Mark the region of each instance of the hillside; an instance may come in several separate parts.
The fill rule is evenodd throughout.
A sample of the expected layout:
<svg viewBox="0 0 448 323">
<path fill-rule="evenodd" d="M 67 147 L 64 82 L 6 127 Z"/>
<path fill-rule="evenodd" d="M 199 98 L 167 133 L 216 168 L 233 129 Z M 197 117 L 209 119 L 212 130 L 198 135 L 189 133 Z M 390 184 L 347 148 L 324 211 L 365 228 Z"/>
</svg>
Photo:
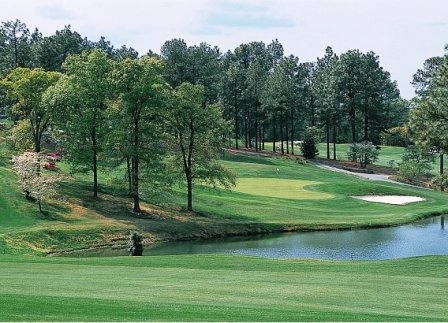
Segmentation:
<svg viewBox="0 0 448 323">
<path fill-rule="evenodd" d="M 373 182 L 322 170 L 314 166 L 296 163 L 294 159 L 228 154 L 222 157 L 222 162 L 238 174 L 238 186 L 231 191 L 200 186 L 195 187 L 194 205 L 196 213 L 184 212 L 185 192 L 178 187 L 164 199 L 144 195 L 143 214 L 136 214 L 131 211 L 130 199 L 126 197 L 125 182 L 116 182 L 121 174 L 118 170 L 111 172 L 102 172 L 100 179 L 100 199 L 94 200 L 91 196 L 89 175 L 70 175 L 66 163 L 59 164 L 59 172 L 63 179 L 54 198 L 44 205 L 47 214 L 40 214 L 36 206 L 25 199 L 18 189 L 17 180 L 11 169 L 11 155 L 6 146 L 3 131 L 0 149 L 0 212 L 1 216 L 0 243 L 4 253 L 45 253 L 103 245 L 125 244 L 130 230 L 139 230 L 145 235 L 146 243 L 158 241 L 207 238 L 230 235 L 242 235 L 265 232 L 301 230 L 321 230 L 383 226 L 400 224 L 433 214 L 446 212 L 448 208 L 444 193 L 386 183 Z M 374 194 L 418 195 L 425 198 L 425 202 L 401 206 L 373 203 L 352 199 L 351 195 Z"/>
</svg>

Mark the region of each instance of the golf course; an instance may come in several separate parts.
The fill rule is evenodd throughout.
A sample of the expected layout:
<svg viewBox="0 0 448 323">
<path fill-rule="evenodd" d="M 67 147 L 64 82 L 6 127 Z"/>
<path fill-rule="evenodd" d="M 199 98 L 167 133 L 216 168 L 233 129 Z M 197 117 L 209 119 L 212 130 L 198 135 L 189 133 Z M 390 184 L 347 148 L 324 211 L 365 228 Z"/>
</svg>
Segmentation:
<svg viewBox="0 0 448 323">
<path fill-rule="evenodd" d="M 1 4 L 0 19 L 0 322 L 442 322 L 448 320 L 448 46 L 446 41 L 448 2 L 437 0 L 416 1 L 290 0 L 107 1 L 17 0 Z"/>
</svg>

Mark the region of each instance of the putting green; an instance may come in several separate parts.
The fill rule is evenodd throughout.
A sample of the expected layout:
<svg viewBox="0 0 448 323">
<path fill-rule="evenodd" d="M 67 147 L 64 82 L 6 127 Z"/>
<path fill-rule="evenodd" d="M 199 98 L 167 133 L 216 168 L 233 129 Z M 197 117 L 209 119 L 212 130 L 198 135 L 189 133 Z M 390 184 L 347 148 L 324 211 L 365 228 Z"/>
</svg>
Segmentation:
<svg viewBox="0 0 448 323">
<path fill-rule="evenodd" d="M 306 188 L 307 186 L 321 184 L 321 182 L 288 179 L 272 178 L 239 178 L 236 186 L 233 191 L 235 191 L 247 194 L 277 198 L 308 200 L 314 200 L 329 199 L 334 197 L 332 194 L 310 190 Z"/>
</svg>

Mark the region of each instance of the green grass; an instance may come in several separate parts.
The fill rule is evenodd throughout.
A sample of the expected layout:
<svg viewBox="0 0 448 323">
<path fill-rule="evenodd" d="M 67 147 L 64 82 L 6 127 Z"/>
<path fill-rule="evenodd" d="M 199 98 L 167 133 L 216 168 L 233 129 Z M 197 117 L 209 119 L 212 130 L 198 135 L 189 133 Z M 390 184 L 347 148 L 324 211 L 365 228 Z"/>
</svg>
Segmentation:
<svg viewBox="0 0 448 323">
<path fill-rule="evenodd" d="M 284 260 L 222 255 L 95 258 L 66 258 L 0 257 L 0 321 L 252 321 L 445 321 L 448 310 L 446 291 L 448 287 L 448 257 L 424 257 L 396 260 L 360 262 L 347 262 Z"/>
<path fill-rule="evenodd" d="M 98 201 L 91 197 L 91 174 L 67 175 L 68 164 L 59 164 L 63 177 L 57 197 L 43 204 L 47 214 L 40 214 L 36 205 L 24 199 L 17 186 L 17 179 L 11 169 L 10 155 L 4 143 L 0 143 L 0 210 L 2 215 L 0 229 L 0 248 L 9 253 L 42 253 L 116 243 L 125 243 L 130 230 L 142 231 L 148 241 L 158 241 L 207 238 L 220 236 L 279 231 L 373 227 L 405 223 L 434 214 L 444 213 L 448 211 L 445 193 L 381 182 L 375 182 L 324 170 L 312 165 L 300 165 L 291 160 L 280 158 L 249 156 L 238 154 L 223 156 L 222 163 L 236 172 L 239 184 L 234 190 L 214 189 L 204 186 L 194 186 L 194 213 L 185 212 L 186 194 L 184 187 L 177 187 L 165 200 L 142 193 L 144 215 L 132 213 L 131 201 L 126 194 L 126 182 L 117 183 L 113 178 L 123 178 L 122 169 L 100 173 L 100 197 Z M 350 196 L 367 194 L 419 195 L 427 201 L 400 206 L 369 202 L 354 199 Z"/>
<path fill-rule="evenodd" d="M 238 181 L 234 191 L 258 196 L 278 198 L 282 199 L 317 200 L 329 199 L 333 197 L 333 195 L 308 189 L 307 186 L 311 187 L 322 183 L 317 182 L 302 180 L 271 178 L 240 178 Z"/>
<path fill-rule="evenodd" d="M 401 162 L 401 158 L 405 152 L 405 147 L 389 146 L 380 146 L 381 148 L 378 160 L 374 163 L 375 165 L 384 166 L 390 167 L 390 161 L 394 161 L 394 167 L 397 167 L 399 162 Z M 337 149 L 337 160 L 348 160 L 347 155 L 349 148 L 350 144 L 345 143 L 341 144 L 337 144 L 336 151 Z M 431 174 L 435 175 L 439 174 L 440 164 L 440 159 L 438 155 L 437 155 L 432 164 Z M 326 143 L 319 143 L 317 147 L 319 151 L 319 157 L 326 158 Z M 272 143 L 265 143 L 265 149 L 272 152 Z M 333 158 L 333 145 L 331 142 L 330 147 L 330 157 Z M 300 148 L 294 145 L 294 150 L 296 154 L 300 154 Z M 444 157 L 444 165 L 448 165 L 448 157 L 446 154 Z"/>
</svg>

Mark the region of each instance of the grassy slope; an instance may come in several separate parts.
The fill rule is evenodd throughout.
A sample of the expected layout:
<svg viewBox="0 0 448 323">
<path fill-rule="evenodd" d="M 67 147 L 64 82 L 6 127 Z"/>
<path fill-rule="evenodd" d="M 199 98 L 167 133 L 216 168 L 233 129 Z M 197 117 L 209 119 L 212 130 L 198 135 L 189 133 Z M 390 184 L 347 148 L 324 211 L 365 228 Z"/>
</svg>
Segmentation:
<svg viewBox="0 0 448 323">
<path fill-rule="evenodd" d="M 342 174 L 328 172 L 311 165 L 299 165 L 291 161 L 279 158 L 250 157 L 238 155 L 226 155 L 222 163 L 234 170 L 245 186 L 243 192 L 210 189 L 206 187 L 196 187 L 194 203 L 196 214 L 189 214 L 182 211 L 186 198 L 184 191 L 178 188 L 169 199 L 169 203 L 162 203 L 143 195 L 145 215 L 131 213 L 130 202 L 123 187 L 110 180 L 111 173 L 102 173 L 100 179 L 101 190 L 99 201 L 90 198 L 91 179 L 88 175 L 65 176 L 59 190 L 61 194 L 44 206 L 48 215 L 40 215 L 36 206 L 24 199 L 17 188 L 16 178 L 10 168 L 9 154 L 4 143 L 0 143 L 0 218 L 0 247 L 7 252 L 45 252 L 85 247 L 125 240 L 130 230 L 142 230 L 149 241 L 201 238 L 230 234 L 241 234 L 285 230 L 312 229 L 331 229 L 401 224 L 430 214 L 448 211 L 445 193 L 436 192 L 386 183 L 373 182 Z M 349 196 L 369 193 L 415 195 L 426 197 L 426 202 L 404 206 L 394 206 L 355 200 Z M 275 191 L 294 186 L 292 180 L 296 180 L 303 193 L 303 200 L 298 190 L 297 199 L 293 199 L 290 195 L 285 199 L 270 197 Z M 271 178 L 273 183 L 287 183 L 282 187 L 276 187 L 270 184 Z M 248 183 L 253 183 L 253 195 L 250 190 Z M 67 165 L 61 164 L 61 169 L 67 169 Z M 302 186 L 309 181 L 315 184 Z"/>
<path fill-rule="evenodd" d="M 381 146 L 381 148 L 378 161 L 375 162 L 375 165 L 385 166 L 390 167 L 389 163 L 391 160 L 395 161 L 395 167 L 401 162 L 401 158 L 405 151 L 405 148 L 401 147 L 391 146 Z M 349 148 L 350 144 L 337 144 L 337 160 L 348 160 L 346 155 Z M 317 147 L 319 151 L 319 156 L 322 158 L 326 158 L 326 143 L 319 143 Z M 439 174 L 439 169 L 440 161 L 437 155 L 433 163 L 433 167 L 431 173 L 435 175 Z M 272 152 L 272 143 L 265 143 L 265 149 Z M 333 146 L 334 145 L 330 144 L 330 153 L 331 159 L 333 156 Z M 448 156 L 445 155 L 444 158 L 445 165 L 447 165 L 448 160 Z M 300 153 L 300 149 L 295 145 L 295 153 Z"/>
<path fill-rule="evenodd" d="M 146 321 L 151 320 L 188 321 L 325 321 L 444 321 L 448 310 L 446 291 L 448 287 L 448 257 L 425 257 L 397 260 L 365 262 L 345 262 L 282 260 L 235 256 L 200 255 L 188 256 L 93 258 L 84 259 L 60 258 L 0 257 L 0 321 L 96 321 L 107 320 Z"/>
</svg>

